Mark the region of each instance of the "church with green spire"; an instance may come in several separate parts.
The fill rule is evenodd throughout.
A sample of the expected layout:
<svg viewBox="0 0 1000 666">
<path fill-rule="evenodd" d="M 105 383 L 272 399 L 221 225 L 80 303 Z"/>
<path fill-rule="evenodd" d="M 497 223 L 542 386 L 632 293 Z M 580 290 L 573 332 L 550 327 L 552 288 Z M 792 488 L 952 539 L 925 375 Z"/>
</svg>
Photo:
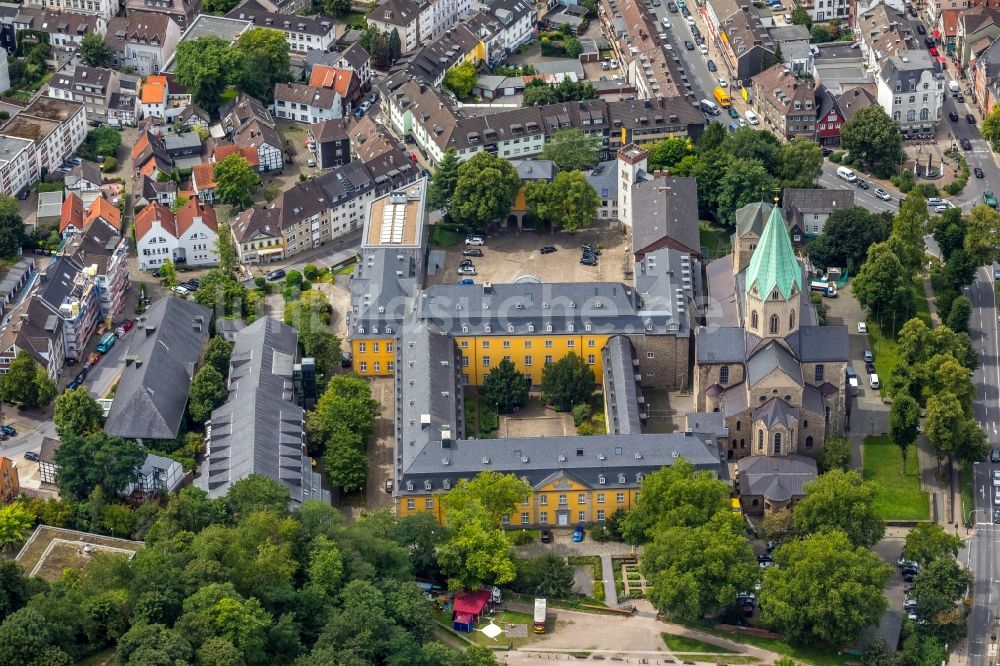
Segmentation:
<svg viewBox="0 0 1000 666">
<path fill-rule="evenodd" d="M 802 485 L 815 476 L 826 436 L 843 434 L 847 425 L 848 389 L 846 374 L 849 358 L 848 332 L 846 326 L 820 326 L 815 306 L 811 303 L 807 275 L 791 243 L 788 227 L 779 207 L 762 201 L 737 210 L 732 255 L 706 265 L 707 300 L 704 325 L 696 329 L 692 417 L 718 424 L 717 436 L 723 456 L 732 466 L 744 512 L 751 514 L 767 514 L 793 505 L 803 494 Z"/>
</svg>

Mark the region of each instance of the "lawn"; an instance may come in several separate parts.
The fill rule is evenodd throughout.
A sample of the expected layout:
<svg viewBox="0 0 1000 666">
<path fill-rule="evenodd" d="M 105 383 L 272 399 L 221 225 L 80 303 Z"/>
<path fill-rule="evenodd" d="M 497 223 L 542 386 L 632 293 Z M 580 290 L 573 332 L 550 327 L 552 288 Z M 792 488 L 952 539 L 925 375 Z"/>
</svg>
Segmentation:
<svg viewBox="0 0 1000 666">
<path fill-rule="evenodd" d="M 731 251 L 731 239 L 730 232 L 723 227 L 704 220 L 699 222 L 699 236 L 700 244 L 710 259 L 723 256 L 727 254 Z"/>
<path fill-rule="evenodd" d="M 438 224 L 430 225 L 430 244 L 439 248 L 446 248 L 451 247 L 460 243 L 464 240 L 465 236 L 462 232 L 452 230 Z"/>
<path fill-rule="evenodd" d="M 901 450 L 886 436 L 865 437 L 864 448 L 863 475 L 865 479 L 878 482 L 879 488 L 874 505 L 877 514 L 884 520 L 929 520 L 929 507 L 927 494 L 920 490 L 919 471 L 915 448 L 910 446 L 906 474 L 902 474 L 902 459 Z"/>
<path fill-rule="evenodd" d="M 962 510 L 961 514 L 963 523 L 969 517 L 968 514 L 974 508 L 973 485 L 973 466 L 967 463 L 963 463 L 960 468 L 959 478 L 962 506 Z M 991 518 L 988 512 L 980 520 L 988 522 Z M 976 518 L 972 517 L 972 523 L 976 522 Z"/>
<path fill-rule="evenodd" d="M 366 25 L 365 15 L 363 12 L 350 12 L 339 17 L 345 25 L 362 28 Z"/>
<path fill-rule="evenodd" d="M 520 647 L 534 640 L 536 634 L 532 632 L 533 618 L 532 614 L 505 610 L 500 611 L 492 619 L 493 623 L 505 630 L 495 639 L 490 638 L 480 631 L 490 623 L 490 618 L 484 615 L 474 631 L 466 633 L 454 631 L 450 611 L 436 610 L 432 612 L 436 621 L 441 625 L 448 628 L 451 632 L 473 643 L 489 647 L 497 647 L 511 645 L 515 648 Z M 527 625 L 527 638 L 510 638 L 506 632 L 508 624 Z"/>
<path fill-rule="evenodd" d="M 734 651 L 726 648 L 692 638 L 665 633 L 660 633 L 667 647 L 673 652 L 690 653 L 708 653 L 719 654 L 734 653 Z"/>
<path fill-rule="evenodd" d="M 332 273 L 335 275 L 352 275 L 357 261 L 353 260 L 340 266 Z"/>
<path fill-rule="evenodd" d="M 752 645 L 794 658 L 816 666 L 842 666 L 861 663 L 856 659 L 852 659 L 848 655 L 838 654 L 834 651 L 821 649 L 810 646 L 796 646 L 778 639 L 756 636 L 739 632 L 733 632 L 720 630 L 710 627 L 696 627 L 708 633 L 750 645 Z"/>
</svg>

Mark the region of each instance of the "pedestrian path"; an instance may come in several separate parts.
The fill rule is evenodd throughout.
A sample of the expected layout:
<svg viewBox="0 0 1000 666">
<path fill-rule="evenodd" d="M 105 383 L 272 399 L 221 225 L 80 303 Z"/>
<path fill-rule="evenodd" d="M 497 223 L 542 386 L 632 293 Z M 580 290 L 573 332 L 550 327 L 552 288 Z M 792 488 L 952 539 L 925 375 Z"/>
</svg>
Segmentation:
<svg viewBox="0 0 1000 666">
<path fill-rule="evenodd" d="M 618 600 L 611 555 L 606 553 L 601 555 L 602 575 L 605 593 L 605 601 L 607 605 L 613 608 L 617 608 L 618 604 Z"/>
</svg>

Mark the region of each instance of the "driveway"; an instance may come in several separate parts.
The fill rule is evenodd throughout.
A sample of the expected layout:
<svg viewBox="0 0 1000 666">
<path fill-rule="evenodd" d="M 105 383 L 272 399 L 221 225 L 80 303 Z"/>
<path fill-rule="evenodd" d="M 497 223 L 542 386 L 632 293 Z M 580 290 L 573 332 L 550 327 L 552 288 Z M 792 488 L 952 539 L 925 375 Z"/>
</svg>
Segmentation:
<svg viewBox="0 0 1000 666">
<path fill-rule="evenodd" d="M 136 330 L 135 327 L 121 338 L 114 345 L 90 370 L 84 383 L 92 397 L 96 399 L 104 398 L 119 379 L 124 369 L 125 363 L 125 358 Z M 77 366 L 73 369 L 77 369 L 81 366 Z"/>
</svg>

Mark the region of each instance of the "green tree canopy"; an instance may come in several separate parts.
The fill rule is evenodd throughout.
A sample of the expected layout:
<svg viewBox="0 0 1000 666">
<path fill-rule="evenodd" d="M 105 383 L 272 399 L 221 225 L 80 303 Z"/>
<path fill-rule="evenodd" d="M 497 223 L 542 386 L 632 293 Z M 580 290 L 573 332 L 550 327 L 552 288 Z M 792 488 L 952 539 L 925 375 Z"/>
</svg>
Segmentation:
<svg viewBox="0 0 1000 666">
<path fill-rule="evenodd" d="M 12 197 L 0 194 L 0 257 L 5 258 L 13 257 L 19 254 L 25 238 L 24 233 L 24 224 L 20 212 L 17 200 Z"/>
<path fill-rule="evenodd" d="M 835 469 L 840 469 L 847 472 L 851 469 L 852 455 L 852 446 L 850 441 L 846 437 L 834 436 L 827 436 L 823 446 L 822 461 L 822 467 L 823 471 L 829 471 Z"/>
<path fill-rule="evenodd" d="M 574 577 L 574 571 L 564 558 L 550 553 L 536 558 L 519 558 L 516 563 L 517 571 L 517 577 L 512 584 L 513 590 L 526 594 L 553 599 L 565 599 L 573 597 Z"/>
<path fill-rule="evenodd" d="M 55 461 L 58 466 L 57 483 L 64 498 L 82 500 L 87 498 L 95 486 L 100 486 L 105 496 L 114 497 L 135 480 L 135 474 L 145 460 L 147 453 L 144 447 L 131 440 L 108 436 L 100 431 L 89 435 L 76 434 L 63 438 L 55 454 Z"/>
<path fill-rule="evenodd" d="M 457 66 L 453 67 L 446 72 L 443 82 L 444 86 L 453 92 L 460 101 L 470 96 L 477 81 L 478 75 L 476 68 L 472 62 L 468 61 Z"/>
<path fill-rule="evenodd" d="M 454 148 L 448 148 L 435 169 L 429 184 L 427 198 L 427 204 L 430 210 L 448 210 L 457 184 L 459 162 Z"/>
<path fill-rule="evenodd" d="M 916 613 L 919 619 L 929 623 L 928 629 L 942 640 L 951 642 L 965 635 L 966 614 L 960 603 L 974 580 L 969 570 L 959 565 L 952 555 L 936 558 L 926 565 L 916 577 L 913 583 L 912 597 L 916 600 Z"/>
<path fill-rule="evenodd" d="M 221 269 L 211 269 L 203 276 L 193 298 L 197 303 L 215 310 L 217 315 L 225 317 L 242 315 L 248 312 L 247 290 L 242 283 L 224 273 Z"/>
<path fill-rule="evenodd" d="M 789 142 L 782 144 L 778 152 L 778 175 L 787 187 L 800 187 L 809 188 L 814 186 L 822 171 L 823 157 L 819 144 L 815 141 L 800 139 L 795 139 Z"/>
<path fill-rule="evenodd" d="M 443 500 L 447 511 L 462 510 L 467 506 L 478 504 L 484 508 L 495 524 L 499 526 L 503 515 L 510 515 L 516 506 L 532 494 L 531 486 L 525 481 L 512 474 L 488 471 L 481 471 L 471 480 L 461 479 L 445 496 Z"/>
<path fill-rule="evenodd" d="M 506 584 L 516 579 L 516 570 L 506 536 L 496 520 L 479 500 L 463 501 L 459 507 L 445 495 L 446 506 L 450 506 L 446 514 L 446 524 L 450 531 L 451 537 L 438 546 L 437 555 L 441 570 L 447 578 L 450 590 L 477 589 L 484 584 Z"/>
<path fill-rule="evenodd" d="M 991 207 L 984 205 L 977 205 L 964 217 L 965 223 L 965 233 L 964 238 L 965 248 L 974 262 L 978 265 L 988 264 L 1000 258 L 1000 213 Z"/>
<path fill-rule="evenodd" d="M 458 167 L 458 177 L 450 209 L 453 218 L 465 224 L 478 228 L 482 228 L 494 221 L 504 219 L 510 209 L 520 185 L 520 179 L 514 166 L 507 160 L 496 156 L 486 151 L 480 151 Z"/>
<path fill-rule="evenodd" d="M 600 136 L 586 134 L 581 130 L 573 128 L 560 130 L 547 139 L 540 159 L 552 160 L 560 171 L 587 170 L 591 169 L 597 164 L 602 143 Z"/>
<path fill-rule="evenodd" d="M 971 300 L 963 294 L 953 299 L 947 320 L 948 327 L 957 332 L 968 332 L 972 309 Z"/>
<path fill-rule="evenodd" d="M 229 369 L 229 364 L 232 352 L 232 345 L 226 340 L 217 334 L 209 340 L 204 353 L 203 361 L 206 366 L 211 366 L 224 377 L 228 377 Z"/>
<path fill-rule="evenodd" d="M 643 145 L 648 155 L 647 162 L 648 168 L 652 171 L 672 167 L 679 163 L 683 158 L 693 154 L 693 148 L 690 138 L 672 137 L 666 139 Z"/>
<path fill-rule="evenodd" d="M 195 376 L 191 384 L 188 402 L 188 410 L 191 417 L 196 423 L 204 423 L 210 418 L 213 410 L 225 403 L 228 394 L 225 378 L 212 365 L 204 365 Z"/>
<path fill-rule="evenodd" d="M 249 165 L 244 157 L 238 153 L 234 153 L 214 165 L 214 175 L 216 182 L 216 193 L 220 202 L 242 209 L 248 207 L 252 204 L 252 197 L 260 183 L 260 178 L 256 171 Z"/>
<path fill-rule="evenodd" d="M 8 403 L 18 403 L 26 407 L 32 407 L 49 404 L 56 396 L 56 388 L 54 382 L 49 378 L 44 368 L 36 362 L 28 352 L 18 351 L 14 359 L 10 362 L 7 373 L 0 378 L 4 401 Z"/>
<path fill-rule="evenodd" d="M 841 145 L 855 158 L 860 159 L 873 166 L 884 165 L 891 165 L 897 161 L 901 152 L 901 138 L 898 124 L 892 120 L 881 106 L 876 104 L 862 109 L 841 126 Z"/>
<path fill-rule="evenodd" d="M 877 314 L 880 319 L 897 312 L 900 320 L 909 316 L 913 309 L 913 299 L 910 287 L 910 272 L 906 270 L 900 258 L 890 248 L 888 243 L 878 243 L 869 248 L 867 261 L 863 264 L 854 281 L 853 292 L 858 301 L 872 316 Z"/>
<path fill-rule="evenodd" d="M 916 400 L 908 394 L 897 395 L 890 409 L 890 438 L 902 451 L 905 470 L 907 448 L 915 442 L 918 430 L 920 415 L 920 407 Z"/>
<path fill-rule="evenodd" d="M 982 135 L 990 144 L 994 152 L 1000 152 L 1000 108 L 994 107 L 988 115 L 983 120 L 981 128 Z"/>
<path fill-rule="evenodd" d="M 824 225 L 822 234 L 811 241 L 809 245 L 809 257 L 824 267 L 836 266 L 855 269 L 865 261 L 870 246 L 887 240 L 892 230 L 892 215 L 873 213 L 860 207 L 837 210 L 831 214 Z"/>
<path fill-rule="evenodd" d="M 0 506 L 0 549 L 5 551 L 14 545 L 22 543 L 26 538 L 33 525 L 34 518 L 21 502 L 15 502 Z"/>
<path fill-rule="evenodd" d="M 568 231 L 575 231 L 592 224 L 596 218 L 601 199 L 581 171 L 562 171 L 551 182 L 536 180 L 528 182 L 525 188 L 528 208 L 537 218 L 549 222 L 553 227 Z"/>
<path fill-rule="evenodd" d="M 340 427 L 357 435 L 359 442 L 368 442 L 374 431 L 374 421 L 379 411 L 379 403 L 372 398 L 370 385 L 363 379 L 355 375 L 334 375 L 329 381 L 313 412 L 308 415 L 308 424 L 311 448 L 316 445 L 322 446 Z"/>
<path fill-rule="evenodd" d="M 79 151 L 82 156 L 93 161 L 97 161 L 99 156 L 110 157 L 115 157 L 121 142 L 121 134 L 113 128 L 105 125 L 90 130 L 85 138 L 84 142 Z"/>
<path fill-rule="evenodd" d="M 104 67 L 112 60 L 112 53 L 109 47 L 106 46 L 103 39 L 98 32 L 88 32 L 82 39 L 77 49 L 78 52 L 89 67 Z"/>
<path fill-rule="evenodd" d="M 103 409 L 90 395 L 86 385 L 66 391 L 56 398 L 53 419 L 56 431 L 61 439 L 74 435 L 85 436 L 101 430 L 104 422 Z"/>
<path fill-rule="evenodd" d="M 174 72 L 178 79 L 192 94 L 194 102 L 212 114 L 220 105 L 222 93 L 226 87 L 242 69 L 239 52 L 231 47 L 230 43 L 215 35 L 207 35 L 196 39 L 183 41 L 178 44 L 175 56 Z"/>
<path fill-rule="evenodd" d="M 260 100 L 269 101 L 273 99 L 275 84 L 293 81 L 290 66 L 290 51 L 283 31 L 266 27 L 253 27 L 239 35 L 235 45 L 236 58 L 240 68 L 234 81 L 240 90 Z"/>
<path fill-rule="evenodd" d="M 940 525 L 932 523 L 919 523 L 908 531 L 905 539 L 902 554 L 904 558 L 918 562 L 921 566 L 926 567 L 932 562 L 940 558 L 956 558 L 963 541 L 957 536 L 947 533 Z"/>
<path fill-rule="evenodd" d="M 526 84 L 522 102 L 522 107 L 543 106 L 555 104 L 559 101 L 556 91 L 547 83 L 542 79 L 533 79 Z"/>
<path fill-rule="evenodd" d="M 827 472 L 804 485 L 805 497 L 796 504 L 793 514 L 796 533 L 802 536 L 839 529 L 856 545 L 870 548 L 881 539 L 885 530 L 885 525 L 875 512 L 874 503 L 877 487 L 875 483 L 863 481 L 861 475 L 854 471 L 845 472 L 838 469 Z"/>
<path fill-rule="evenodd" d="M 496 405 L 498 412 L 509 413 L 513 411 L 515 407 L 520 407 L 526 404 L 531 386 L 531 377 L 519 372 L 510 360 L 504 359 L 488 373 L 484 380 L 481 395 L 487 404 Z"/>
<path fill-rule="evenodd" d="M 574 353 L 570 353 L 557 361 L 545 366 L 542 373 L 541 386 L 542 399 L 545 403 L 553 405 L 558 411 L 569 411 L 575 404 L 589 403 L 593 394 L 595 379 L 593 370 L 581 357 Z"/>
<path fill-rule="evenodd" d="M 808 644 L 820 641 L 837 647 L 851 644 L 864 627 L 877 624 L 887 605 L 882 591 L 892 572 L 877 554 L 863 547 L 854 545 L 844 533 L 835 529 L 781 545 L 773 553 L 776 566 L 765 569 L 760 598 L 763 619 L 795 644 Z"/>
</svg>

